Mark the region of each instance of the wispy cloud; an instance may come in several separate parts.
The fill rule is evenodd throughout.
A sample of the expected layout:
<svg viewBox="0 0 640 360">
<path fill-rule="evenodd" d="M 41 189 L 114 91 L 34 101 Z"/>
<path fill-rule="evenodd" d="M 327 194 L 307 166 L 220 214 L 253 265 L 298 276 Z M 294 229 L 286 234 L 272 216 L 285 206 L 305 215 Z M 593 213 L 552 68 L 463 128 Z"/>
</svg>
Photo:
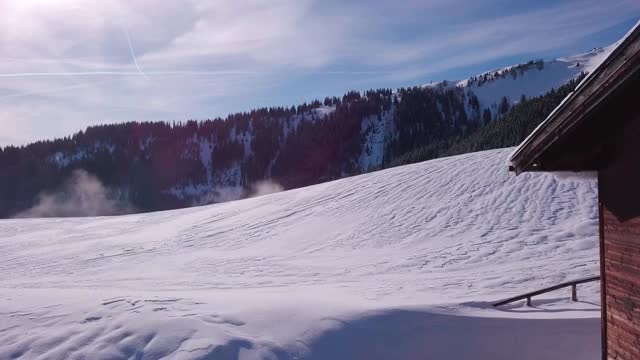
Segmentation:
<svg viewBox="0 0 640 360">
<path fill-rule="evenodd" d="M 352 88 L 409 85 L 475 64 L 488 64 L 506 57 L 532 56 L 582 44 L 594 45 L 587 39 L 612 27 L 640 16 L 640 3 L 635 0 L 609 0 L 605 8 L 600 0 L 570 0 L 544 5 L 537 2 L 438 0 L 368 1 L 272 0 L 221 1 L 197 0 L 176 1 L 118 0 L 99 2 L 84 0 L 0 1 L 0 127 L 4 135 L 0 145 L 68 134 L 94 123 L 134 120 L 178 120 L 209 117 L 275 103 L 288 105 L 313 94 L 336 95 Z"/>
<path fill-rule="evenodd" d="M 534 55 L 552 50 L 570 46 L 582 39 L 607 29 L 629 19 L 638 19 L 640 15 L 640 3 L 633 0 L 612 1 L 605 8 L 599 0 L 566 2 L 552 7 L 501 16 L 435 30 L 426 37 L 410 42 L 386 45 L 387 51 L 372 60 L 374 64 L 380 66 L 391 66 L 399 71 L 393 71 L 398 79 L 409 80 L 430 74 L 514 55 Z M 374 42 L 373 48 L 386 46 Z"/>
</svg>

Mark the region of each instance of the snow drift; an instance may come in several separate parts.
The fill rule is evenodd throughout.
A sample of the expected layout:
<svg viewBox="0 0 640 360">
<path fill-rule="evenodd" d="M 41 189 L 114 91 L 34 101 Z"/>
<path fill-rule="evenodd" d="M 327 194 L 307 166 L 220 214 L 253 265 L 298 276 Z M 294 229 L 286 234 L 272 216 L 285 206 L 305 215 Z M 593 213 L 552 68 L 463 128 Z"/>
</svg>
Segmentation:
<svg viewBox="0 0 640 360">
<path fill-rule="evenodd" d="M 233 202 L 181 210 L 113 217 L 87 218 L 17 219 L 0 221 L 0 358 L 5 359 L 225 359 L 230 358 L 253 359 L 534 359 L 599 359 L 599 326 L 598 283 L 579 286 L 579 303 L 572 303 L 562 290 L 535 299 L 533 309 L 517 304 L 496 311 L 488 302 L 558 282 L 598 273 L 596 184 L 589 180 L 562 179 L 543 174 L 510 175 L 504 165 L 509 149 L 463 155 L 395 168 L 309 187 Z"/>
</svg>

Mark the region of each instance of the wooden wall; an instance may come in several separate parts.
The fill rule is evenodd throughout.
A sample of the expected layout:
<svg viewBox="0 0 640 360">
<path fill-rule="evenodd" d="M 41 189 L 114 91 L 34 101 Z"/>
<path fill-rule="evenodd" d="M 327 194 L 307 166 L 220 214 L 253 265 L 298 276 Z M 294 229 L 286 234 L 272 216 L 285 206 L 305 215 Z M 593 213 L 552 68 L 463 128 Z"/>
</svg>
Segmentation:
<svg viewBox="0 0 640 360">
<path fill-rule="evenodd" d="M 616 146 L 611 149 L 609 161 L 605 167 L 599 171 L 599 191 L 601 218 L 601 265 L 603 272 L 603 314 L 606 318 L 603 328 L 606 335 L 606 345 L 603 349 L 608 359 L 632 360 L 640 360 L 640 117 L 636 117 L 633 121 L 628 122 L 622 132 L 618 133 Z"/>
<path fill-rule="evenodd" d="M 607 350 L 609 359 L 616 359 L 635 360 L 640 359 L 640 219 L 638 218 L 624 222 L 619 221 L 610 211 L 605 208 L 603 218 L 605 223 L 604 230 L 605 286 Z"/>
</svg>

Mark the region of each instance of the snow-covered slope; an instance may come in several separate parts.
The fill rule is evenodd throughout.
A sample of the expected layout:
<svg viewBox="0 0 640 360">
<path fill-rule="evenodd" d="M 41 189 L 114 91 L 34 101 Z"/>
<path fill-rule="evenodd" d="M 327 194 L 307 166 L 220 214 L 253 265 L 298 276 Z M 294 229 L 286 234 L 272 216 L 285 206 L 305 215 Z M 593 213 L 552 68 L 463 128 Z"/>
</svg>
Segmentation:
<svg viewBox="0 0 640 360">
<path fill-rule="evenodd" d="M 501 99 L 506 96 L 510 104 L 517 103 L 523 94 L 527 98 L 544 95 L 552 89 L 556 89 L 584 73 L 590 73 L 608 56 L 618 43 L 617 42 L 609 46 L 601 48 L 597 48 L 585 53 L 564 57 L 549 61 L 542 61 L 510 66 L 485 72 L 471 78 L 458 81 L 444 81 L 423 85 L 427 87 L 443 87 L 460 86 L 466 88 L 478 98 L 481 111 L 488 108 L 495 118 Z"/>
<path fill-rule="evenodd" d="M 469 87 L 478 98 L 481 109 L 489 108 L 494 116 L 497 112 L 498 106 L 502 98 L 506 96 L 511 104 L 519 101 L 522 95 L 528 98 L 543 95 L 553 88 L 557 88 L 565 84 L 570 80 L 577 77 L 581 72 L 585 71 L 583 66 L 576 67 L 577 61 L 563 61 L 558 60 L 544 63 L 544 68 L 540 70 L 534 68 L 526 71 L 514 78 L 510 76 L 487 82 L 480 86 L 476 83 L 470 85 Z"/>
<path fill-rule="evenodd" d="M 597 48 L 583 54 L 579 54 L 545 62 L 543 67 L 539 69 L 534 66 L 523 72 L 518 72 L 517 77 L 509 76 L 484 83 L 481 87 L 476 83 L 468 85 L 468 80 L 460 81 L 458 85 L 467 85 L 479 99 L 481 109 L 489 108 L 494 115 L 502 97 L 506 96 L 511 103 L 517 102 L 523 94 L 528 98 L 543 95 L 552 89 L 560 87 L 584 72 L 588 73 L 594 70 L 617 45 L 613 44 L 604 48 Z M 510 68 L 508 68 L 487 72 L 491 74 L 502 73 Z"/>
<path fill-rule="evenodd" d="M 546 174 L 509 175 L 504 165 L 509 148 L 435 160 L 251 199 L 180 210 L 118 217 L 0 220 L 0 359 L 228 359 L 393 359 L 599 359 L 599 318 L 597 283 L 579 287 L 580 303 L 567 302 L 568 290 L 541 296 L 533 309 L 518 305 L 495 310 L 487 302 L 546 285 L 598 273 L 596 188 L 593 181 L 562 179 Z"/>
</svg>

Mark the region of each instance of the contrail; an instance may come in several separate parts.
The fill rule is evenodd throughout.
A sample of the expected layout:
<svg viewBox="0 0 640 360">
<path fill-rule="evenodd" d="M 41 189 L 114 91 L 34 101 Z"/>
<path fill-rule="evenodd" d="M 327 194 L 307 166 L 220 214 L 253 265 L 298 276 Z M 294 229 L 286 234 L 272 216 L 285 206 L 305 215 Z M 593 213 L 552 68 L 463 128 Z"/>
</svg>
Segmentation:
<svg viewBox="0 0 640 360">
<path fill-rule="evenodd" d="M 7 95 L 0 97 L 0 101 L 7 99 L 10 99 L 23 97 L 45 95 L 50 94 L 54 94 L 70 90 L 89 87 L 106 83 L 115 81 L 112 79 L 88 83 L 77 83 L 74 85 L 72 85 L 44 90 L 27 92 Z"/>
<path fill-rule="evenodd" d="M 106 75 L 140 75 L 140 72 L 127 72 L 105 71 L 95 71 L 91 72 L 42 72 L 20 73 L 12 73 L 0 74 L 0 77 L 27 77 L 50 76 L 83 76 Z"/>
<path fill-rule="evenodd" d="M 142 72 L 124 71 L 81 71 L 79 72 L 40 72 L 18 73 L 0 73 L 0 78 L 15 77 L 48 77 L 71 76 L 90 76 L 113 75 L 140 75 Z M 261 73 L 254 71 L 233 70 L 211 71 L 191 71 L 187 70 L 185 71 L 148 71 L 141 74 L 148 75 L 225 75 L 256 75 Z"/>
<path fill-rule="evenodd" d="M 137 60 L 133 47 L 131 39 L 129 32 L 123 22 L 121 18 L 120 20 L 121 26 L 125 35 L 127 39 L 131 54 L 132 57 L 135 65 L 139 73 L 142 74 L 148 81 L 148 79 L 147 75 L 143 72 L 137 61 Z"/>
<path fill-rule="evenodd" d="M 320 71 L 315 73 L 323 75 L 382 75 L 393 74 L 393 72 L 391 71 Z"/>
<path fill-rule="evenodd" d="M 112 75 L 182 75 L 186 76 L 209 75 L 213 76 L 228 75 L 256 75 L 265 74 L 265 72 L 256 71 L 240 70 L 199 71 L 197 70 L 174 70 L 172 71 L 147 71 L 143 72 L 139 71 L 88 71 L 66 72 L 40 72 L 18 73 L 0 73 L 0 78 L 7 77 L 46 77 L 69 76 L 89 76 Z M 327 75 L 381 75 L 394 74 L 390 71 L 313 71 L 306 74 Z"/>
</svg>

